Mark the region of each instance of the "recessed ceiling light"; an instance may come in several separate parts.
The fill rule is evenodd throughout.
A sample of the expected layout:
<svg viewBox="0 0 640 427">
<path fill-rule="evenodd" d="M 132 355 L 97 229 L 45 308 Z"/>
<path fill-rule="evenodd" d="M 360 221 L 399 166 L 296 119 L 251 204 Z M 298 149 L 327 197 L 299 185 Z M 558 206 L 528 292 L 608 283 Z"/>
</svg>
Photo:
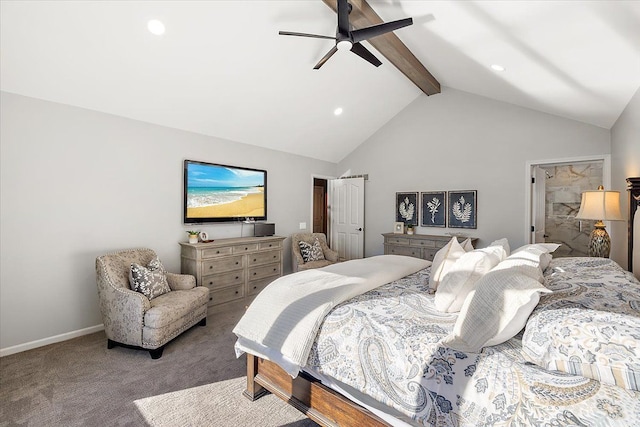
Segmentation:
<svg viewBox="0 0 640 427">
<path fill-rule="evenodd" d="M 502 66 L 497 64 L 493 64 L 492 66 L 491 64 L 491 68 L 496 71 L 500 71 L 501 72 L 506 70 L 506 68 Z"/>
<path fill-rule="evenodd" d="M 148 21 L 147 27 L 150 32 L 155 35 L 161 35 L 165 33 L 165 28 L 164 24 L 160 21 L 155 19 L 153 20 Z"/>
<path fill-rule="evenodd" d="M 343 113 L 343 109 L 340 107 L 339 107 L 334 110 L 334 115 L 338 116 L 342 114 Z"/>
</svg>

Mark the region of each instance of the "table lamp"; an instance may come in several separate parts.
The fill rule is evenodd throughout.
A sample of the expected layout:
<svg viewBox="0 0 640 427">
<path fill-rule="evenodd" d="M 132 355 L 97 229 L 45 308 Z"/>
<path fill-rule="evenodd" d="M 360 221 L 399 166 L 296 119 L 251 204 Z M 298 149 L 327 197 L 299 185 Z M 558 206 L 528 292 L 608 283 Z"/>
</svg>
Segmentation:
<svg viewBox="0 0 640 427">
<path fill-rule="evenodd" d="M 620 196 L 618 191 L 604 191 L 604 186 L 599 186 L 597 191 L 586 191 L 582 193 L 581 207 L 575 219 L 596 220 L 595 227 L 590 236 L 589 249 L 589 256 L 594 257 L 609 257 L 611 245 L 610 238 L 606 230 L 603 221 L 616 220 L 623 220 L 620 208 Z"/>
</svg>

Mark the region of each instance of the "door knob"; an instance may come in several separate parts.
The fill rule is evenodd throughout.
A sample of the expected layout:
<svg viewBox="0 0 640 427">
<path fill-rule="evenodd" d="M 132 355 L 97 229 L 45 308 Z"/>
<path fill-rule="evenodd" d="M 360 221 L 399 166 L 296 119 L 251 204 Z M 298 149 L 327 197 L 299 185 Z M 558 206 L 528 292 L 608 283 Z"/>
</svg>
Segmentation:
<svg viewBox="0 0 640 427">
<path fill-rule="evenodd" d="M 358 228 L 357 231 L 362 231 L 362 228 Z"/>
</svg>

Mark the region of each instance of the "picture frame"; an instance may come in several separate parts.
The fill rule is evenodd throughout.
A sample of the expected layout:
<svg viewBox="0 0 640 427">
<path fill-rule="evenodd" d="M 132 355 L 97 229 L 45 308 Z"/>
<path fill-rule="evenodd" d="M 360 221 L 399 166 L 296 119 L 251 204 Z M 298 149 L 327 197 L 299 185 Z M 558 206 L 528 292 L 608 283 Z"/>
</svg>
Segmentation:
<svg viewBox="0 0 640 427">
<path fill-rule="evenodd" d="M 421 222 L 420 226 L 431 227 L 439 227 L 443 228 L 446 227 L 447 207 L 447 191 L 435 191 L 431 192 L 420 192 Z"/>
<path fill-rule="evenodd" d="M 462 228 L 477 229 L 477 190 L 467 190 L 465 191 L 448 191 L 448 228 Z"/>
<path fill-rule="evenodd" d="M 418 196 L 418 192 L 396 192 L 396 207 L 395 222 L 402 222 L 406 225 L 410 224 L 418 227 L 418 217 L 419 211 Z"/>
<path fill-rule="evenodd" d="M 404 232 L 404 222 L 395 222 L 394 224 L 394 228 L 393 233 L 396 234 L 403 234 Z"/>
</svg>

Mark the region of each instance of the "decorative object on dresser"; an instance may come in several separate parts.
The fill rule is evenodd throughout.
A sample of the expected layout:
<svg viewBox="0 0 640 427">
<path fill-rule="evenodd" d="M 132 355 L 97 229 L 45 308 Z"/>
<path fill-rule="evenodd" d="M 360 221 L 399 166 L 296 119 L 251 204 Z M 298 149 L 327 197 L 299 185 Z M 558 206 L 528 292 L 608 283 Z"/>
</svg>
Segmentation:
<svg viewBox="0 0 640 427">
<path fill-rule="evenodd" d="M 446 227 L 446 191 L 438 191 L 436 192 L 421 192 L 421 226 L 434 227 Z"/>
<path fill-rule="evenodd" d="M 449 191 L 448 196 L 448 227 L 453 228 L 466 228 L 477 229 L 477 190 L 469 190 L 467 191 Z"/>
<path fill-rule="evenodd" d="M 394 234 L 404 234 L 404 222 L 395 222 L 394 225 Z"/>
<path fill-rule="evenodd" d="M 190 244 L 181 242 L 181 272 L 195 276 L 197 284 L 210 289 L 209 305 L 210 307 L 241 299 L 247 299 L 256 295 L 269 283 L 282 275 L 283 271 L 283 243 L 284 237 L 276 236 L 267 237 L 251 237 L 220 239 L 207 243 Z"/>
<path fill-rule="evenodd" d="M 326 237 L 324 233 L 297 233 L 292 235 L 291 239 L 292 257 L 292 268 L 293 272 L 323 267 L 338 262 L 338 252 L 329 248 L 326 241 Z M 306 258 L 302 252 L 302 247 L 307 245 L 312 246 L 319 246 L 320 253 L 313 259 Z"/>
<path fill-rule="evenodd" d="M 189 230 L 187 231 L 188 235 L 189 243 L 198 243 L 199 234 L 201 234 L 198 231 L 194 230 Z"/>
<path fill-rule="evenodd" d="M 609 220 L 623 220 L 620 209 L 619 192 L 615 191 L 604 191 L 604 186 L 599 186 L 597 191 L 586 191 L 582 193 L 582 199 L 579 211 L 575 218 L 580 219 L 597 220 L 593 227 L 595 227 L 591 234 L 589 244 L 589 256 L 594 257 L 601 257 L 608 258 L 610 253 L 611 242 L 608 234 L 602 221 Z"/>
<path fill-rule="evenodd" d="M 409 235 L 407 234 L 400 236 L 395 233 L 383 233 L 384 239 L 384 255 L 402 255 L 414 257 L 432 261 L 437 251 L 443 247 L 451 240 L 451 236 L 442 236 L 418 234 Z M 472 244 L 475 246 L 478 238 L 470 238 Z M 458 241 L 461 242 L 465 239 L 458 237 Z"/>
<path fill-rule="evenodd" d="M 396 222 L 402 222 L 406 225 L 411 224 L 417 227 L 418 223 L 418 192 L 398 192 L 396 195 Z"/>
<path fill-rule="evenodd" d="M 628 270 L 634 273 L 637 278 L 640 278 L 640 177 L 631 177 L 626 179 L 628 187 L 627 189 L 629 193 L 628 205 L 629 209 L 628 236 Z"/>
<path fill-rule="evenodd" d="M 208 288 L 196 287 L 195 278 L 191 275 L 173 274 L 165 271 L 153 250 L 144 248 L 121 251 L 100 256 L 96 260 L 96 277 L 101 312 L 109 349 L 119 345 L 149 350 L 151 357 L 155 359 L 161 357 L 165 345 L 184 331 L 197 324 L 206 325 L 207 307 L 209 292 Z M 170 288 L 169 292 L 147 292 L 157 288 L 151 280 L 161 280 Z M 133 278 L 141 282 L 139 292 L 132 289 L 129 278 L 136 275 L 132 268 L 132 264 L 140 274 Z M 150 299 L 142 293 L 148 293 Z"/>
</svg>

